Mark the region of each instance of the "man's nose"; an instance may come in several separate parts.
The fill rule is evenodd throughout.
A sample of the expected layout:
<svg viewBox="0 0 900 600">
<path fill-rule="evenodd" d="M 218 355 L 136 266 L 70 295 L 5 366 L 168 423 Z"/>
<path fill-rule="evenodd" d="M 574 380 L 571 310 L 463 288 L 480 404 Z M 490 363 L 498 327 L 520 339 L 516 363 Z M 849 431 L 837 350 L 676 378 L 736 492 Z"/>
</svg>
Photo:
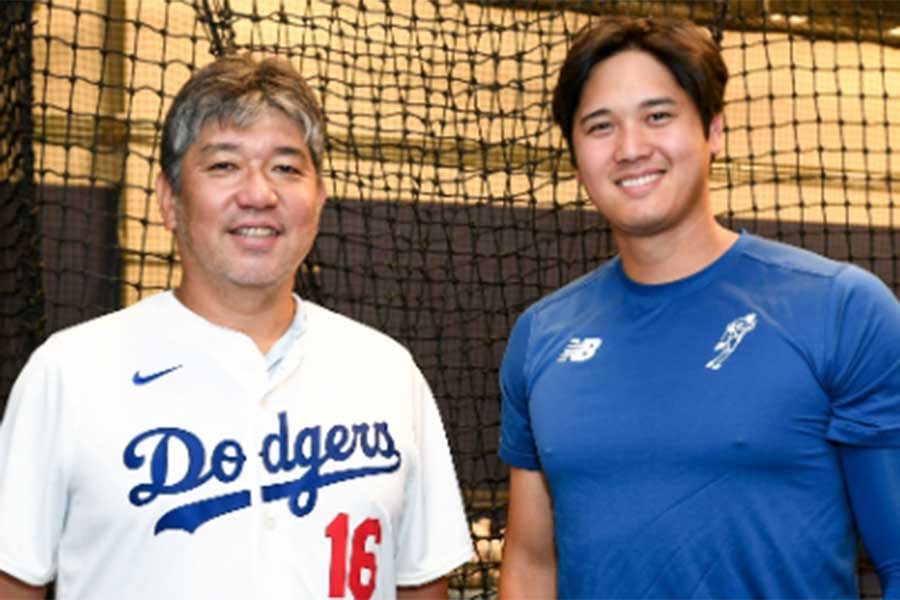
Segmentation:
<svg viewBox="0 0 900 600">
<path fill-rule="evenodd" d="M 278 197 L 275 186 L 263 169 L 251 168 L 247 170 L 247 174 L 237 198 L 238 204 L 245 207 L 252 208 L 266 208 L 275 205 L 278 201 Z"/>
<path fill-rule="evenodd" d="M 622 125 L 617 133 L 615 153 L 615 159 L 620 162 L 633 162 L 647 157 L 650 153 L 645 133 L 640 126 L 633 125 Z"/>
</svg>

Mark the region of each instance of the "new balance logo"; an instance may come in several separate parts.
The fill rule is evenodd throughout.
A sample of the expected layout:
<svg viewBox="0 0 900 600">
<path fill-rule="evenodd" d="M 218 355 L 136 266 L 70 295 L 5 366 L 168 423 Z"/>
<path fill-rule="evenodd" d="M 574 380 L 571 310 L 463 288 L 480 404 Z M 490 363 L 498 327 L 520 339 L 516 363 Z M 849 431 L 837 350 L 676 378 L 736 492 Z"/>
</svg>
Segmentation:
<svg viewBox="0 0 900 600">
<path fill-rule="evenodd" d="M 139 371 L 135 371 L 132 378 L 134 385 L 139 386 L 147 384 L 176 370 L 182 367 L 182 365 L 178 365 L 146 375 L 141 375 Z"/>
<path fill-rule="evenodd" d="M 749 313 L 730 322 L 726 327 L 725 331 L 718 342 L 714 347 L 714 351 L 719 351 L 719 354 L 707 363 L 705 367 L 711 370 L 719 370 L 723 364 L 733 353 L 746 335 L 756 327 L 757 321 L 757 317 L 756 313 Z"/>
<path fill-rule="evenodd" d="M 602 338 L 572 338 L 564 350 L 557 359 L 558 363 L 573 362 L 581 362 L 586 361 L 592 358 L 602 343 Z"/>
</svg>

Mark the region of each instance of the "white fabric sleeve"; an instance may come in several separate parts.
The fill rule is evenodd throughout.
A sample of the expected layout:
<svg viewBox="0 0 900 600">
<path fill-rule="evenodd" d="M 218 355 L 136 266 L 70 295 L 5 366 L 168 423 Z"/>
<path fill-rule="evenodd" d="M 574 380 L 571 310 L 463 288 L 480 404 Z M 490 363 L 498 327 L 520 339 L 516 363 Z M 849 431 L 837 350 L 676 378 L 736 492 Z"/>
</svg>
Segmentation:
<svg viewBox="0 0 900 600">
<path fill-rule="evenodd" d="M 443 576 L 473 557 L 473 548 L 459 488 L 444 429 L 432 394 L 424 378 L 417 368 L 413 367 L 412 396 L 413 418 L 418 452 L 415 458 L 414 471 L 407 482 L 406 497 L 397 543 L 397 586 L 415 586 L 427 583 Z"/>
<path fill-rule="evenodd" d="M 57 549 L 66 513 L 67 499 L 65 470 L 66 452 L 73 450 L 63 427 L 65 417 L 61 400 L 62 386 L 58 371 L 48 358 L 45 346 L 33 354 L 14 384 L 0 429 L 0 570 L 31 585 L 43 585 L 55 578 Z"/>
</svg>

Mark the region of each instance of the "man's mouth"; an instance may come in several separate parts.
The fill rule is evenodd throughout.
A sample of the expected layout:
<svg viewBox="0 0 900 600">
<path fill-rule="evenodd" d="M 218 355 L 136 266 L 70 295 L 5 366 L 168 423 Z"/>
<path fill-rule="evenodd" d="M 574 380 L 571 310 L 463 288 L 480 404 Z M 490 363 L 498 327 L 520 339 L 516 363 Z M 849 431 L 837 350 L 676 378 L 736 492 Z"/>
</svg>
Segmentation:
<svg viewBox="0 0 900 600">
<path fill-rule="evenodd" d="M 278 232 L 274 229 L 270 227 L 250 226 L 246 227 L 239 227 L 231 231 L 235 234 L 243 237 L 254 238 L 261 238 L 273 236 L 277 236 Z"/>
<path fill-rule="evenodd" d="M 617 184 L 621 187 L 626 188 L 630 188 L 648 184 L 662 177 L 665 172 L 659 171 L 645 174 L 639 176 L 626 178 L 618 180 Z"/>
</svg>

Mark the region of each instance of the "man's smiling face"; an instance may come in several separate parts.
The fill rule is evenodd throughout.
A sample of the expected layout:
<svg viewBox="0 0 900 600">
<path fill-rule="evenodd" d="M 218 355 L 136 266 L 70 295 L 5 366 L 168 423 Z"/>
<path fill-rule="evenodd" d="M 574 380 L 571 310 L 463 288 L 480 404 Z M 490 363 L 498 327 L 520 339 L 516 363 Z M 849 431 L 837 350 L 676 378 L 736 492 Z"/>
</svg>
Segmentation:
<svg viewBox="0 0 900 600">
<path fill-rule="evenodd" d="M 711 156 L 722 149 L 722 118 L 720 114 L 711 121 L 709 135 L 705 135 L 700 114 L 688 95 L 678 84 L 667 68 L 649 53 L 639 50 L 624 50 L 597 64 L 584 85 L 573 125 L 572 139 L 578 175 L 592 201 L 607 219 L 617 236 L 647 237 L 678 227 L 707 215 L 709 198 L 708 181 Z"/>
<path fill-rule="evenodd" d="M 325 191 L 299 127 L 279 110 L 266 107 L 249 125 L 239 128 L 210 121 L 203 126 L 196 141 L 182 157 L 181 193 L 176 195 L 163 177 L 158 185 L 161 209 L 166 227 L 175 231 L 184 272 L 183 284 L 202 287 L 208 291 L 224 291 L 237 288 L 291 286 L 297 269 L 312 247 L 325 197 Z"/>
</svg>

